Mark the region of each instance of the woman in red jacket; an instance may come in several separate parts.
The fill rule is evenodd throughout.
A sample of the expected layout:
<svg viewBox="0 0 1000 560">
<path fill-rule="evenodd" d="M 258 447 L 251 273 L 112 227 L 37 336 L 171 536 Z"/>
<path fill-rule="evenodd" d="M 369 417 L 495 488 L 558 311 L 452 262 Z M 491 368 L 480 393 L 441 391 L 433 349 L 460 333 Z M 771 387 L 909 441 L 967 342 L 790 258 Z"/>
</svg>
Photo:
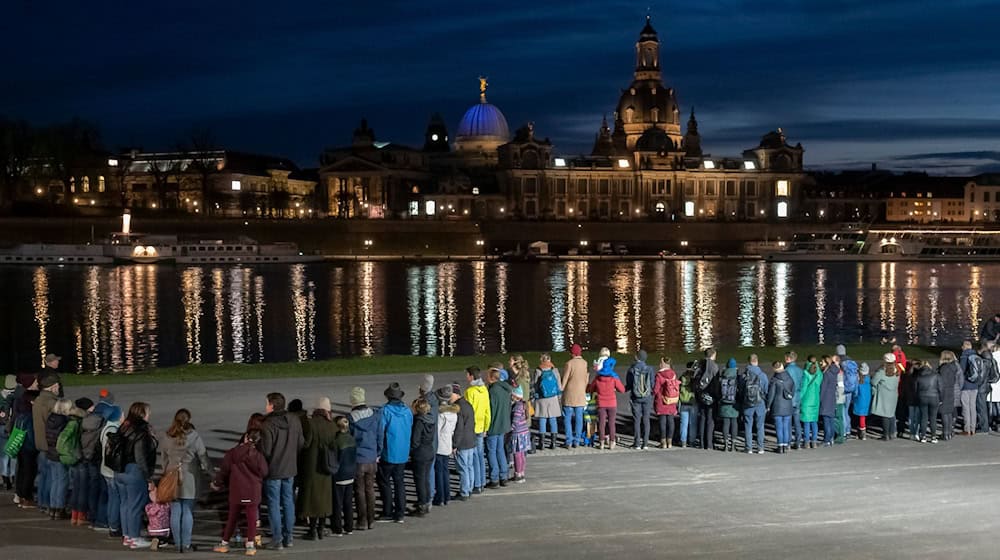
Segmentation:
<svg viewBox="0 0 1000 560">
<path fill-rule="evenodd" d="M 654 405 L 654 412 L 658 416 L 661 441 L 661 448 L 668 449 L 672 447 L 675 419 L 678 413 L 678 409 L 680 382 L 676 374 L 672 369 L 670 359 L 666 357 L 661 357 L 658 371 L 656 375 L 653 391 Z"/>
<path fill-rule="evenodd" d="M 598 404 L 598 432 L 601 449 L 609 448 L 614 449 L 616 445 L 616 430 L 617 398 L 615 392 L 624 393 L 625 388 L 614 369 L 616 362 L 614 358 L 608 356 L 603 363 L 602 368 L 598 373 L 596 378 L 591 382 L 587 389 L 591 393 L 596 392 Z M 611 444 L 605 448 L 605 438 L 606 425 Z"/>
<path fill-rule="evenodd" d="M 240 444 L 225 453 L 219 472 L 212 484 L 212 488 L 217 491 L 228 484 L 229 493 L 227 521 L 220 544 L 213 549 L 216 552 L 225 553 L 229 551 L 229 541 L 234 534 L 241 509 L 245 512 L 247 522 L 245 555 L 255 556 L 255 537 L 259 505 L 261 501 L 261 490 L 268 472 L 268 464 L 261 452 L 256 448 L 260 438 L 260 430 L 247 431 Z"/>
</svg>

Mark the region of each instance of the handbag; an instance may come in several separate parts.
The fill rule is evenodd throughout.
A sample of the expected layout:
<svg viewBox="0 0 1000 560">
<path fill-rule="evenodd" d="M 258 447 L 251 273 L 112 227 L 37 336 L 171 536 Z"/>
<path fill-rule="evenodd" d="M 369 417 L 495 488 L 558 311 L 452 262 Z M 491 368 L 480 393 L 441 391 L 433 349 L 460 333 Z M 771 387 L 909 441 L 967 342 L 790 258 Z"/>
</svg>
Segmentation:
<svg viewBox="0 0 1000 560">
<path fill-rule="evenodd" d="M 176 500 L 178 496 L 182 483 L 181 474 L 181 464 L 176 467 L 166 472 L 159 482 L 156 488 L 156 499 L 157 503 L 168 503 Z"/>
<path fill-rule="evenodd" d="M 4 454 L 11 458 L 16 458 L 26 439 L 27 433 L 25 429 L 19 426 L 15 425 L 12 429 L 7 442 L 3 450 Z"/>
</svg>

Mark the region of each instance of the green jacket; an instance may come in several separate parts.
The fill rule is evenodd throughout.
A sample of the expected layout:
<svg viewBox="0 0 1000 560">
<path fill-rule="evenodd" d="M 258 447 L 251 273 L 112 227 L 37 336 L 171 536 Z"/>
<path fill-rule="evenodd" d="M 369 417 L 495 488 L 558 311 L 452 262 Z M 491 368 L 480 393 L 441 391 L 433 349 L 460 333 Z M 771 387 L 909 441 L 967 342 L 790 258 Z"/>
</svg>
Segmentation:
<svg viewBox="0 0 1000 560">
<path fill-rule="evenodd" d="M 817 422 L 819 417 L 820 397 L 820 391 L 823 379 L 823 374 L 818 364 L 814 363 L 808 363 L 803 370 L 802 385 L 800 392 L 800 418 L 802 422 Z"/>
<path fill-rule="evenodd" d="M 488 387 L 491 416 L 491 423 L 486 435 L 504 435 L 511 431 L 512 387 L 509 383 L 502 381 L 497 381 Z"/>
<path fill-rule="evenodd" d="M 884 366 L 879 368 L 871 378 L 871 382 L 873 398 L 871 412 L 874 415 L 884 417 L 895 417 L 898 397 L 899 376 L 887 376 Z"/>
<path fill-rule="evenodd" d="M 299 501 L 296 508 L 296 514 L 305 517 L 329 517 L 333 511 L 333 485 L 331 475 L 320 474 L 317 469 L 320 453 L 325 453 L 327 448 L 334 445 L 338 431 L 336 425 L 331 421 L 320 415 L 315 414 L 302 425 L 309 424 L 308 435 L 304 449 L 300 452 L 302 469 L 299 473 L 301 480 L 301 487 L 298 495 Z"/>
<path fill-rule="evenodd" d="M 718 411 L 718 416 L 721 418 L 737 418 L 741 416 L 740 411 L 736 408 L 736 403 L 730 404 L 725 404 L 720 401 Z M 720 374 L 718 383 L 721 385 L 721 378 L 731 379 L 736 379 L 738 376 L 738 368 L 727 368 Z M 720 394 L 717 389 L 714 394 Z"/>
</svg>

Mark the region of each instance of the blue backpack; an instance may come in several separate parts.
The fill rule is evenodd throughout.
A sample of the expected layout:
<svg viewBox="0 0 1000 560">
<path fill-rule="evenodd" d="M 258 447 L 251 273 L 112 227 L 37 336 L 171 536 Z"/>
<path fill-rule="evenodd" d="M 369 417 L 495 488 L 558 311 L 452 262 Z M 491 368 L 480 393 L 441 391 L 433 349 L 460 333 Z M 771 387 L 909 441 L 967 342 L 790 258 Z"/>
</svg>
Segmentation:
<svg viewBox="0 0 1000 560">
<path fill-rule="evenodd" d="M 541 398 L 548 398 L 556 396 L 560 394 L 558 381 L 554 372 L 550 369 L 543 370 L 543 371 L 538 384 L 538 391 Z"/>
<path fill-rule="evenodd" d="M 844 390 L 845 394 L 853 394 L 857 388 L 859 379 L 858 370 L 858 364 L 854 361 L 849 359 L 844 361 L 840 364 L 844 375 Z"/>
</svg>

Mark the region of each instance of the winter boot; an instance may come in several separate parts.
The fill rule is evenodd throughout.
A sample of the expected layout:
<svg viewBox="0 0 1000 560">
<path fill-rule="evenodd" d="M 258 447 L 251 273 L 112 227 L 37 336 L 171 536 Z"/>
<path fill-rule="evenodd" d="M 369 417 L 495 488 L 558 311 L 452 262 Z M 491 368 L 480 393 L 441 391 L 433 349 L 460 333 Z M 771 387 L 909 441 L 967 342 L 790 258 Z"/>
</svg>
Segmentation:
<svg viewBox="0 0 1000 560">
<path fill-rule="evenodd" d="M 552 450 L 555 449 L 556 439 L 557 434 L 555 432 L 551 432 L 549 436 L 549 440 L 548 449 Z"/>
</svg>

